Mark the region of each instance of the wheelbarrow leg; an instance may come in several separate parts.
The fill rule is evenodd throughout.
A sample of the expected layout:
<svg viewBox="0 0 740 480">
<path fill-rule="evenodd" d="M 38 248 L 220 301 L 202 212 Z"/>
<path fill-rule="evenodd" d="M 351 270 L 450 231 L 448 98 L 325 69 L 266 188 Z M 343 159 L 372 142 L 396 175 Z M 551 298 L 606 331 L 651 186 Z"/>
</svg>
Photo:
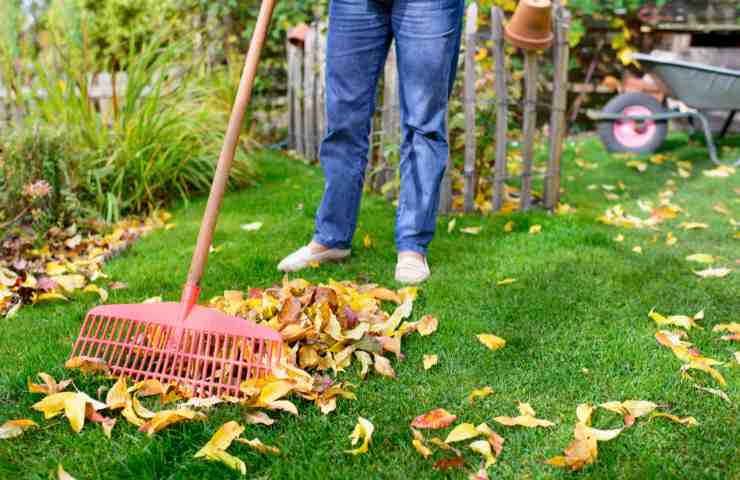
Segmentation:
<svg viewBox="0 0 740 480">
<path fill-rule="evenodd" d="M 693 116 L 699 119 L 704 132 L 707 144 L 712 162 L 718 165 L 722 165 L 719 160 L 715 143 L 713 139 L 711 130 L 709 122 L 705 115 L 699 112 L 694 112 Z"/>
<path fill-rule="evenodd" d="M 728 116 L 725 122 L 719 135 L 719 138 L 724 138 L 728 132 L 734 120 L 737 113 L 737 110 L 732 110 Z"/>
</svg>

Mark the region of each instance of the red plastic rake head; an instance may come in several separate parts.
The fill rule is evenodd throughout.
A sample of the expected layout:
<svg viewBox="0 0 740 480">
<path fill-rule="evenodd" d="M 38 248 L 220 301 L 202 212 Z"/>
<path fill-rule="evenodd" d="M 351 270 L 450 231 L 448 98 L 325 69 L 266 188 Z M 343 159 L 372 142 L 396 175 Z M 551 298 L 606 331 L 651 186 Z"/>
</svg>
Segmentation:
<svg viewBox="0 0 740 480">
<path fill-rule="evenodd" d="M 228 395 L 239 396 L 239 386 L 242 381 L 268 375 L 281 356 L 282 337 L 278 332 L 245 319 L 229 316 L 218 311 L 194 305 L 182 322 L 183 304 L 167 303 L 102 306 L 89 311 L 71 355 L 105 360 L 114 375 L 125 375 L 135 380 L 156 379 L 165 384 L 175 383 L 191 391 L 194 396 L 204 397 Z"/>
<path fill-rule="evenodd" d="M 105 360 L 114 374 L 123 374 L 138 380 L 155 378 L 164 383 L 175 383 L 191 389 L 194 395 L 201 397 L 227 395 L 239 396 L 239 384 L 246 379 L 266 376 L 281 356 L 282 337 L 278 332 L 246 320 L 195 305 L 200 291 L 199 286 L 205 267 L 218 215 L 226 187 L 255 78 L 260 55 L 276 0 L 263 0 L 258 19 L 246 59 L 244 70 L 224 141 L 188 277 L 180 303 L 169 303 L 101 306 L 89 312 L 73 349 L 72 357 L 88 357 Z"/>
</svg>

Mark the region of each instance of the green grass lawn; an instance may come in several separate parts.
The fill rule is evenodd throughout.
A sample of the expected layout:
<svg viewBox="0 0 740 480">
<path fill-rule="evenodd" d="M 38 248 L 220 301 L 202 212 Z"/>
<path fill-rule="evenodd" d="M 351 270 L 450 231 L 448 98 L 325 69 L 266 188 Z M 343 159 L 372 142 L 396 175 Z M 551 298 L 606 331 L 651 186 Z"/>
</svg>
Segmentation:
<svg viewBox="0 0 740 480">
<path fill-rule="evenodd" d="M 412 448 L 409 424 L 414 417 L 439 406 L 474 424 L 486 422 L 507 439 L 498 463 L 489 469 L 492 478 L 740 478 L 740 372 L 731 355 L 739 346 L 721 341 L 711 326 L 740 320 L 740 246 L 728 217 L 711 209 L 721 200 L 740 221 L 740 172 L 727 179 L 706 178 L 701 171 L 712 167 L 703 148 L 677 136 L 666 152 L 694 164 L 692 177 L 680 179 L 672 162 L 650 166 L 644 174 L 626 166 L 626 160 L 609 157 L 595 140 L 586 140 L 567 155 L 563 171 L 564 201 L 579 209 L 575 215 L 552 216 L 542 212 L 492 217 L 464 216 L 457 219 L 457 227 L 484 226 L 480 235 L 448 234 L 444 217 L 429 257 L 433 275 L 414 306 L 414 320 L 427 313 L 439 317 L 440 329 L 431 337 L 412 336 L 404 342 L 405 361 L 395 365 L 399 378 L 392 380 L 373 375 L 360 383 L 355 365 L 341 377 L 358 384 L 356 401 L 340 400 L 337 411 L 325 417 L 314 406 L 296 399 L 301 415 L 281 414 L 273 427 L 248 426 L 245 435 L 282 448 L 283 456 L 265 456 L 237 443 L 228 450 L 246 461 L 249 478 L 277 479 L 350 478 L 466 478 L 478 461 L 473 454 L 466 472 L 438 472 Z M 77 436 L 63 417 L 47 421 L 29 407 L 42 396 L 27 393 L 26 378 L 44 370 L 58 378 L 74 377 L 79 388 L 93 395 L 99 383 L 62 369 L 85 312 L 93 305 L 90 294 L 68 304 L 46 304 L 23 309 L 15 318 L 0 321 L 0 424 L 9 419 L 34 418 L 42 427 L 0 444 L 0 478 L 48 478 L 60 462 L 75 478 L 239 478 L 225 466 L 192 458 L 223 422 L 242 417 L 237 406 L 212 409 L 206 422 L 174 425 L 150 439 L 120 418 L 109 441 L 98 426 L 88 426 Z M 204 299 L 228 290 L 270 286 L 282 279 L 275 267 L 280 258 L 309 240 L 322 188 L 321 172 L 273 152 L 259 155 L 260 180 L 256 187 L 227 196 L 214 244 L 224 248 L 211 259 L 204 282 Z M 105 268 L 107 273 L 130 288 L 111 292 L 111 303 L 137 302 L 156 295 L 175 301 L 185 277 L 204 202 L 200 200 L 174 210 L 176 229 L 152 234 Z M 671 413 L 694 416 L 701 425 L 690 429 L 663 419 L 641 420 L 612 442 L 601 443 L 598 463 L 575 475 L 543 464 L 571 442 L 577 404 L 642 398 L 666 405 Z M 352 261 L 306 271 L 303 277 L 313 282 L 348 279 L 394 286 L 393 207 L 380 198 L 365 197 Z M 731 404 L 699 390 L 679 375 L 680 361 L 654 341 L 655 325 L 646 315 L 654 305 L 661 313 L 690 315 L 705 309 L 704 331 L 690 331 L 690 338 L 706 356 L 729 362 L 719 368 L 727 380 Z M 630 213 L 646 217 L 637 207 L 638 200 L 656 201 L 669 178 L 677 183 L 673 201 L 689 213 L 660 226 L 661 239 L 653 242 L 655 231 L 618 229 L 595 220 L 612 203 L 622 203 Z M 492 417 L 515 414 L 518 401 L 530 402 L 540 417 L 557 423 L 552 429 L 514 429 L 496 425 Z M 369 419 L 377 428 L 368 454 L 356 457 L 343 453 L 358 415 Z M 702 267 L 683 260 L 695 252 L 721 256 L 719 264 L 736 270 L 725 279 L 700 279 L 691 272 Z M 492 353 L 474 338 L 478 333 L 494 333 L 508 340 L 506 348 Z M 622 182 L 627 186 L 619 202 L 606 201 L 601 185 Z M 496 393 L 471 405 L 465 399 L 472 389 L 491 384 Z M 596 426 L 616 428 L 622 421 L 617 415 L 598 413 Z M 423 354 L 438 353 L 440 364 L 426 373 L 422 367 Z M 707 222 L 708 230 L 684 231 L 676 227 L 682 221 Z M 693 375 L 699 384 L 717 388 L 717 383 L 700 371 Z M 261 221 L 265 226 L 257 232 L 243 232 L 240 224 Z M 368 232 L 375 242 L 370 251 L 362 247 L 362 236 Z M 597 165 L 590 171 L 576 165 L 575 157 Z M 664 245 L 668 230 L 679 239 L 674 247 Z M 502 226 L 510 219 L 516 223 L 513 233 L 505 234 Z M 512 286 L 495 286 L 506 276 L 518 279 Z M 541 235 L 528 235 L 531 224 L 542 224 Z M 620 232 L 626 237 L 622 244 L 613 240 Z M 635 245 L 642 246 L 643 255 L 631 252 Z"/>
</svg>

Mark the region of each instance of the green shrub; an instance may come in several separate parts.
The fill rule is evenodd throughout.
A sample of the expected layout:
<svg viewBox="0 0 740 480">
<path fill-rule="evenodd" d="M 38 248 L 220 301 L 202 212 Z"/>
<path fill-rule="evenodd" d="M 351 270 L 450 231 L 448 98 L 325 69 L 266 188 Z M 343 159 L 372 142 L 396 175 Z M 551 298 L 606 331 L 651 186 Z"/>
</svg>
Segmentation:
<svg viewBox="0 0 740 480">
<path fill-rule="evenodd" d="M 65 225 L 73 222 L 76 218 L 89 215 L 90 212 L 84 212 L 83 207 L 76 194 L 79 177 L 77 167 L 69 154 L 63 134 L 54 130 L 37 128 L 33 130 L 21 130 L 13 132 L 0 147 L 0 239 L 8 231 L 20 224 L 31 224 L 36 231 L 42 232 L 54 224 Z"/>
</svg>

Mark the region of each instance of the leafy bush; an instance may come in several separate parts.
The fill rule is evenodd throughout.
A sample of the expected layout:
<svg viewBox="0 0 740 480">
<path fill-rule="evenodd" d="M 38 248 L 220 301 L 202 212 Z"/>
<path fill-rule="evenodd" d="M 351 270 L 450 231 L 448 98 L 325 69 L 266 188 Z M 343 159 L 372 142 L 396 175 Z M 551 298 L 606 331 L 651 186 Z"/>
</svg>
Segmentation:
<svg viewBox="0 0 740 480">
<path fill-rule="evenodd" d="M 22 223 L 30 223 L 37 232 L 42 232 L 55 223 L 64 224 L 72 223 L 78 216 L 84 216 L 83 207 L 76 195 L 78 178 L 78 168 L 69 152 L 63 135 L 58 131 L 45 128 L 36 130 L 23 130 L 12 133 L 0 147 L 0 239 L 5 232 Z"/>
</svg>

